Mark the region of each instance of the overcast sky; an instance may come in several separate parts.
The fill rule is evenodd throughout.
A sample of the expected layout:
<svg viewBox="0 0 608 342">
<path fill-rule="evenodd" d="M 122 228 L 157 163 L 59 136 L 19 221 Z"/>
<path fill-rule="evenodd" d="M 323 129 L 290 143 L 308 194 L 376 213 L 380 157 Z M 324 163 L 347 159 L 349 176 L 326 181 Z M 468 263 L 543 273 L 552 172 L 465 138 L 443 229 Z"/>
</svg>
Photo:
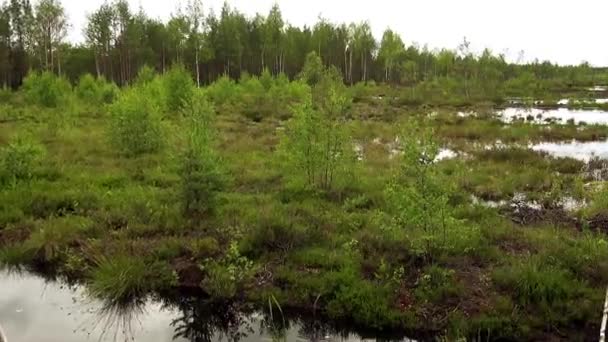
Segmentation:
<svg viewBox="0 0 608 342">
<path fill-rule="evenodd" d="M 466 36 L 474 49 L 479 51 L 486 47 L 496 52 L 505 52 L 510 60 L 516 60 L 520 50 L 525 51 L 525 60 L 546 59 L 563 64 L 578 64 L 585 60 L 594 65 L 608 66 L 608 0 L 406 0 L 228 0 L 229 4 L 247 15 L 254 15 L 257 11 L 266 15 L 275 1 L 281 8 L 284 20 L 298 26 L 315 24 L 319 14 L 335 23 L 369 21 L 378 40 L 387 26 L 400 33 L 407 45 L 417 42 L 420 46 L 427 44 L 431 48 L 455 48 Z M 70 39 L 78 42 L 82 41 L 82 29 L 87 14 L 95 10 L 104 0 L 62 0 L 72 23 Z M 142 6 L 149 16 L 165 20 L 173 13 L 181 2 L 166 0 L 129 0 L 134 10 Z M 207 10 L 212 7 L 218 14 L 224 0 L 203 0 Z"/>
</svg>

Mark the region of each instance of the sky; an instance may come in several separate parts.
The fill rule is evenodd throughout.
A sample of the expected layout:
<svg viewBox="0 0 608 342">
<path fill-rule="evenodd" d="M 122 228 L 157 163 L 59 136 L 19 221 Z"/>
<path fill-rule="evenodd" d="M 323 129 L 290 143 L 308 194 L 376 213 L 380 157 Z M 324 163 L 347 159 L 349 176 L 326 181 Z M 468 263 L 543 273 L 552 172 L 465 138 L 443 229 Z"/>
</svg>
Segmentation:
<svg viewBox="0 0 608 342">
<path fill-rule="evenodd" d="M 596 66 L 608 66 L 608 26 L 605 19 L 608 12 L 608 0 L 399 0 L 228 0 L 229 5 L 252 17 L 255 13 L 267 14 L 275 2 L 280 6 L 284 20 L 295 26 L 314 25 L 320 15 L 334 23 L 370 21 L 375 36 L 379 41 L 384 30 L 389 27 L 400 34 L 406 45 L 417 44 L 431 48 L 456 48 L 466 36 L 475 51 L 481 51 L 487 47 L 497 53 L 505 53 L 509 60 L 517 61 L 520 51 L 524 50 L 524 61 L 547 60 L 561 64 L 578 64 L 585 60 Z M 86 15 L 94 11 L 104 0 L 62 0 L 72 24 L 68 38 L 74 42 L 83 42 L 82 29 L 86 21 Z M 162 0 L 128 0 L 135 11 L 141 6 L 150 17 L 166 20 L 180 6 L 180 1 Z M 207 11 L 212 7 L 218 14 L 224 0 L 203 0 Z M 187 1 L 181 1 L 184 7 Z"/>
</svg>

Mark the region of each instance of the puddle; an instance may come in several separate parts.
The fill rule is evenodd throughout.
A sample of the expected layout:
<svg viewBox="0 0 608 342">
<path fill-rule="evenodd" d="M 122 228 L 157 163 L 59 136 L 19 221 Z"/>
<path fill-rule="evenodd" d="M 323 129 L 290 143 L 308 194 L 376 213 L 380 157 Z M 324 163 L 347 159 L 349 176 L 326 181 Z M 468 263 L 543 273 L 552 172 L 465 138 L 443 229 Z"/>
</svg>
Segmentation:
<svg viewBox="0 0 608 342">
<path fill-rule="evenodd" d="M 589 91 L 600 92 L 607 91 L 608 89 L 608 87 L 606 86 L 596 86 L 588 88 Z"/>
<path fill-rule="evenodd" d="M 565 124 L 570 122 L 576 124 L 586 123 L 587 124 L 600 124 L 604 125 L 608 124 L 608 111 L 596 110 L 583 110 L 562 108 L 547 110 L 535 108 L 518 108 L 510 107 L 496 113 L 503 122 L 510 123 L 518 121 L 527 122 L 538 124 L 547 124 L 552 122 Z"/>
<path fill-rule="evenodd" d="M 558 105 L 566 106 L 572 103 L 575 104 L 606 104 L 608 103 L 608 99 L 606 98 L 596 98 L 598 99 L 582 100 L 578 100 L 562 99 L 557 102 Z"/>
<path fill-rule="evenodd" d="M 103 302 L 88 299 L 85 290 L 81 287 L 70 288 L 57 282 L 48 282 L 37 276 L 24 273 L 18 275 L 0 271 L 0 321 L 8 342 L 29 342 L 48 341 L 52 342 L 113 341 L 179 342 L 192 341 L 240 341 L 247 342 L 270 341 L 344 341 L 348 342 L 373 341 L 377 338 L 367 339 L 342 328 L 335 328 L 324 321 L 305 318 L 287 318 L 281 323 L 273 323 L 261 313 L 240 313 L 230 304 L 219 305 L 206 302 L 200 298 L 186 297 L 143 301 L 119 308 L 105 307 Z M 398 337 L 390 340 L 408 342 L 414 340 Z"/>
<path fill-rule="evenodd" d="M 593 158 L 596 157 L 604 159 L 608 159 L 608 141 L 603 141 L 581 142 L 573 140 L 574 141 L 555 143 L 547 142 L 530 145 L 530 148 L 535 151 L 545 152 L 554 157 L 568 157 L 587 162 Z"/>
<path fill-rule="evenodd" d="M 528 200 L 526 195 L 522 193 L 516 193 L 511 200 L 489 201 L 483 200 L 471 194 L 471 200 L 474 205 L 479 205 L 484 207 L 497 209 L 506 207 L 517 208 L 525 207 L 534 210 L 542 210 L 542 205 L 536 201 L 532 201 Z M 583 200 L 579 200 L 572 197 L 563 197 L 558 204 L 567 212 L 575 212 L 586 207 L 587 203 Z"/>
</svg>

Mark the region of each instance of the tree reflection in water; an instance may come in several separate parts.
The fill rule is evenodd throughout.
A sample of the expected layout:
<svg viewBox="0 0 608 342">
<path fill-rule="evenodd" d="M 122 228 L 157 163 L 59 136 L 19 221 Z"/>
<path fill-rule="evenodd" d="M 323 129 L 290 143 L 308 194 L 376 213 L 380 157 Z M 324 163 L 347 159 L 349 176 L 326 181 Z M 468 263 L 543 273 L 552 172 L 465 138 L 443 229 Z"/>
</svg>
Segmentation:
<svg viewBox="0 0 608 342">
<path fill-rule="evenodd" d="M 237 302 L 213 301 L 196 296 L 186 296 L 177 294 L 170 297 L 165 296 L 151 300 L 145 298 L 134 299 L 119 303 L 106 302 L 97 313 L 97 326 L 103 328 L 99 341 L 107 337 L 113 337 L 113 340 L 135 341 L 134 324 L 139 322 L 140 315 L 146 314 L 146 306 L 152 303 L 161 303 L 160 309 L 173 313 L 177 316 L 171 321 L 170 325 L 173 330 L 173 339 L 194 342 L 213 342 L 218 341 L 237 342 L 245 339 L 250 340 L 270 340 L 278 342 L 283 342 L 295 340 L 302 341 L 318 342 L 332 340 L 352 341 L 361 340 L 357 338 L 353 339 L 349 326 L 340 326 L 322 318 L 307 316 L 302 316 L 296 313 L 283 316 L 283 311 L 267 309 L 262 311 L 255 311 L 252 306 Z M 390 340 L 409 341 L 401 336 Z"/>
<path fill-rule="evenodd" d="M 165 301 L 165 306 L 172 308 L 176 308 L 179 312 L 179 317 L 173 320 L 171 324 L 175 330 L 174 339 L 181 338 L 193 342 L 210 342 L 216 340 L 225 340 L 231 342 L 236 342 L 254 332 L 251 326 L 250 315 L 246 314 L 243 308 L 233 302 L 215 302 L 204 300 L 198 297 L 178 297 L 169 301 Z"/>
</svg>

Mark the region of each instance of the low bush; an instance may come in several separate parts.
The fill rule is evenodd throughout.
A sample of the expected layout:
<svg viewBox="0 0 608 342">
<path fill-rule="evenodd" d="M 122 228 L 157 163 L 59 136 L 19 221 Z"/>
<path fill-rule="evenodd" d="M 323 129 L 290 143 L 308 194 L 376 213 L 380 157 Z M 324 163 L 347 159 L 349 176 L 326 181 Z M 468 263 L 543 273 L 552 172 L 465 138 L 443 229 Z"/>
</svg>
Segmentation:
<svg viewBox="0 0 608 342">
<path fill-rule="evenodd" d="M 206 273 L 206 277 L 203 281 L 202 285 L 205 290 L 214 297 L 222 299 L 231 298 L 235 296 L 242 290 L 244 285 L 250 280 L 254 273 L 253 263 L 246 257 L 241 255 L 236 243 L 232 243 L 229 248 L 225 256 L 220 261 L 209 261 L 203 264 L 202 268 Z"/>
<path fill-rule="evenodd" d="M 189 102 L 194 92 L 194 82 L 190 74 L 182 64 L 175 64 L 161 78 L 164 87 L 164 91 L 166 98 L 166 106 L 169 111 L 179 111 Z"/>
<path fill-rule="evenodd" d="M 72 93 L 72 89 L 70 83 L 65 78 L 59 77 L 50 72 L 46 71 L 41 73 L 35 72 L 31 72 L 24 80 L 22 88 L 27 99 L 32 103 L 47 107 L 56 107 L 67 104 Z"/>
<path fill-rule="evenodd" d="M 15 183 L 19 181 L 32 179 L 46 151 L 44 147 L 31 139 L 24 136 L 17 136 L 10 141 L 8 145 L 0 149 L 0 164 L 2 168 L 0 171 L 0 176 L 4 183 Z"/>
<path fill-rule="evenodd" d="M 202 94 L 196 94 L 189 102 L 184 113 L 189 123 L 189 128 L 187 132 L 187 143 L 186 150 L 181 157 L 181 163 L 180 174 L 182 182 L 182 189 L 181 193 L 184 213 L 191 217 L 198 217 L 212 212 L 216 204 L 216 194 L 222 189 L 224 182 L 222 174 L 221 161 L 214 149 L 214 135 L 211 125 L 214 115 L 214 109 Z"/>
<path fill-rule="evenodd" d="M 143 86 L 130 89 L 124 91 L 116 102 L 110 106 L 111 122 L 109 134 L 112 142 L 118 151 L 129 156 L 135 156 L 147 153 L 157 152 L 163 147 L 165 138 L 163 131 L 161 120 L 161 115 L 158 107 L 148 96 L 147 90 L 149 86 Z"/>
<path fill-rule="evenodd" d="M 112 103 L 114 99 L 118 96 L 119 91 L 118 87 L 114 83 L 108 82 L 103 78 L 96 78 L 89 74 L 83 74 L 80 78 L 74 90 L 75 93 L 78 98 L 86 103 L 96 105 Z"/>
</svg>

